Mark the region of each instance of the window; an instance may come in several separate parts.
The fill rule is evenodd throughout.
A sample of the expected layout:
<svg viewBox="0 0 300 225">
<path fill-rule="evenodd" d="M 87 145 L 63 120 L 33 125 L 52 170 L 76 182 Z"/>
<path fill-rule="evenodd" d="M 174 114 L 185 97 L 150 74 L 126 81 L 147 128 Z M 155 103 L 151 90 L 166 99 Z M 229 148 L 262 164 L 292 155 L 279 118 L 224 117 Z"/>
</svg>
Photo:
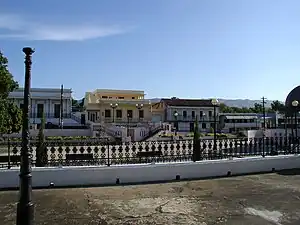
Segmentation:
<svg viewBox="0 0 300 225">
<path fill-rule="evenodd" d="M 133 111 L 131 110 L 127 110 L 127 117 L 129 118 L 133 118 Z"/>
<path fill-rule="evenodd" d="M 209 117 L 212 117 L 212 111 L 209 111 Z"/>
<path fill-rule="evenodd" d="M 200 111 L 200 117 L 203 117 L 203 111 Z"/>
<path fill-rule="evenodd" d="M 37 104 L 37 118 L 42 118 L 44 113 L 44 104 Z"/>
<path fill-rule="evenodd" d="M 60 118 L 60 104 L 55 104 L 54 107 L 54 117 L 56 118 Z"/>
<path fill-rule="evenodd" d="M 210 126 L 212 128 L 214 128 L 214 123 L 211 123 Z"/>
<path fill-rule="evenodd" d="M 139 118 L 144 118 L 144 110 L 139 110 Z"/>
<path fill-rule="evenodd" d="M 122 110 L 116 110 L 116 118 L 122 118 Z"/>
<path fill-rule="evenodd" d="M 107 109 L 105 111 L 105 118 L 110 118 L 111 116 L 111 110 Z"/>
<path fill-rule="evenodd" d="M 132 99 L 135 99 L 135 97 L 132 97 Z"/>
<path fill-rule="evenodd" d="M 24 108 L 24 104 L 22 102 L 20 105 L 20 109 L 23 109 Z"/>
<path fill-rule="evenodd" d="M 187 112 L 185 111 L 183 111 L 183 118 L 186 118 L 187 116 Z"/>
<path fill-rule="evenodd" d="M 192 118 L 195 118 L 195 111 L 192 111 Z"/>
<path fill-rule="evenodd" d="M 100 98 L 106 99 L 109 97 L 107 96 L 103 96 Z"/>
<path fill-rule="evenodd" d="M 124 97 L 118 97 L 118 99 L 124 99 Z"/>
<path fill-rule="evenodd" d="M 202 129 L 206 129 L 206 123 L 202 123 Z"/>
</svg>

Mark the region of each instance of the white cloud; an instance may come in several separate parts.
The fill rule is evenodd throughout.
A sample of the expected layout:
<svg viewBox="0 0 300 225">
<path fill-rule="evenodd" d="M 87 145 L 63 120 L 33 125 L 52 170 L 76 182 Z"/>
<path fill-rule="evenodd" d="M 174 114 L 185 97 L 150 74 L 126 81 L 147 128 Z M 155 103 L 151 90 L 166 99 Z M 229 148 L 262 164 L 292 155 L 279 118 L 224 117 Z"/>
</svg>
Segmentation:
<svg viewBox="0 0 300 225">
<path fill-rule="evenodd" d="M 128 31 L 128 30 L 115 25 L 110 26 L 106 26 L 93 24 L 51 24 L 43 23 L 27 20 L 16 15 L 0 15 L 0 38 L 5 39 L 11 39 L 34 40 L 57 41 L 80 41 L 99 38 L 114 35 L 120 34 Z"/>
</svg>

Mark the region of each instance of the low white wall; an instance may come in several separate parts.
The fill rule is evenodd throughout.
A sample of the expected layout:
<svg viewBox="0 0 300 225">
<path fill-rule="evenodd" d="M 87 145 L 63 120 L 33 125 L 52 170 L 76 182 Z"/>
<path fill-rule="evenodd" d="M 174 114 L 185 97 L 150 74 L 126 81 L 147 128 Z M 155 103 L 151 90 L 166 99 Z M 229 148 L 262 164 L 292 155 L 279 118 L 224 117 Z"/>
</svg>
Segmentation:
<svg viewBox="0 0 300 225">
<path fill-rule="evenodd" d="M 292 134 L 292 130 L 290 129 L 284 130 L 286 129 L 266 129 L 265 132 L 265 137 L 278 137 L 282 136 L 282 137 L 286 135 L 287 134 L 288 136 Z M 245 131 L 245 133 L 248 137 L 249 138 L 262 138 L 263 136 L 263 130 L 247 130 L 249 131 Z M 298 131 L 299 133 L 299 130 Z"/>
<path fill-rule="evenodd" d="M 44 129 L 44 134 L 46 137 L 55 136 L 92 136 L 92 133 L 90 129 Z M 37 136 L 39 131 L 38 129 L 31 129 L 30 132 L 30 136 L 33 137 Z M 16 133 L 8 135 L 3 135 L 5 136 L 9 136 L 13 138 L 17 138 L 22 136 L 20 131 L 20 133 Z"/>
<path fill-rule="evenodd" d="M 131 165 L 104 167 L 73 167 L 51 168 L 33 168 L 32 176 L 33 180 L 33 187 L 48 187 L 51 181 L 56 186 L 92 185 L 102 185 L 115 184 L 118 178 L 121 184 L 139 182 L 162 181 L 167 181 L 174 180 L 178 174 L 181 179 L 187 179 L 224 176 L 230 171 L 232 175 L 261 172 L 267 172 L 272 170 L 273 168 L 277 170 L 299 168 L 300 162 L 300 156 L 294 155 L 285 156 L 255 157 L 250 158 L 227 160 L 213 160 L 209 161 L 178 163 L 139 165 Z M 0 188 L 15 188 L 19 186 L 19 168 L 0 170 Z"/>
</svg>

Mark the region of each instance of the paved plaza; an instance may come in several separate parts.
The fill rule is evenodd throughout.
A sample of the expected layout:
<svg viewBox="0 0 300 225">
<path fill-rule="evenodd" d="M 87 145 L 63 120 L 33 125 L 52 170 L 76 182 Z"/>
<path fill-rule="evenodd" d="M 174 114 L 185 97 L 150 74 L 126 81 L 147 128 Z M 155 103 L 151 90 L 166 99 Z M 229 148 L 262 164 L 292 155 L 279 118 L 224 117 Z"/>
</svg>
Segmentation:
<svg viewBox="0 0 300 225">
<path fill-rule="evenodd" d="M 33 198 L 35 203 L 35 225 L 137 225 L 141 224 L 146 225 L 180 225 L 215 225 L 219 224 L 230 225 L 300 225 L 300 171 L 289 171 L 284 173 L 246 176 L 207 180 L 130 186 L 100 187 L 86 188 L 34 190 Z M 0 196 L 0 220 L 2 224 L 9 225 L 15 224 L 16 203 L 18 196 L 18 191 L 1 191 Z"/>
</svg>

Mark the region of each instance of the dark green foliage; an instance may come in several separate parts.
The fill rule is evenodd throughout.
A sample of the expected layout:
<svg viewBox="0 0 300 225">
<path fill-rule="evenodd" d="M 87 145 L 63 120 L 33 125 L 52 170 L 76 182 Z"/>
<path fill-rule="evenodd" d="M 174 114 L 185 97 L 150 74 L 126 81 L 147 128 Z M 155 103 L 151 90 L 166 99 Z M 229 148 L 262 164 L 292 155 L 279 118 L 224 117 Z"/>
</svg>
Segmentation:
<svg viewBox="0 0 300 225">
<path fill-rule="evenodd" d="M 11 101 L 8 99 L 9 93 L 13 91 L 17 88 L 18 88 L 18 83 L 14 81 L 12 74 L 9 72 L 7 64 L 8 62 L 7 58 L 3 56 L 2 52 L 0 50 L 0 133 L 4 133 L 8 134 L 20 131 L 22 126 L 22 113 L 20 109 Z"/>
<path fill-rule="evenodd" d="M 193 155 L 192 157 L 193 161 L 198 161 L 202 159 L 201 155 L 200 142 L 200 136 L 198 122 L 198 117 L 196 116 L 194 128 L 194 133 L 193 150 Z"/>
<path fill-rule="evenodd" d="M 248 107 L 241 107 L 243 108 L 235 107 L 231 107 L 227 106 L 223 103 L 221 103 L 220 106 L 220 112 L 225 113 L 263 113 L 263 108 L 262 104 L 256 103 L 255 102 L 254 107 L 246 108 Z M 271 107 L 265 107 L 265 111 L 268 112 L 278 112 L 284 114 L 286 110 L 284 104 L 276 100 L 271 103 Z"/>
<path fill-rule="evenodd" d="M 196 116 L 194 128 L 194 140 L 199 140 L 200 139 L 199 126 L 198 121 L 198 117 Z"/>
<path fill-rule="evenodd" d="M 36 166 L 38 167 L 42 167 L 46 165 L 47 161 L 47 149 L 45 143 L 44 129 L 45 127 L 45 119 L 44 114 L 42 118 L 41 117 L 41 122 L 39 131 L 38 136 L 38 141 L 36 151 Z"/>
</svg>

